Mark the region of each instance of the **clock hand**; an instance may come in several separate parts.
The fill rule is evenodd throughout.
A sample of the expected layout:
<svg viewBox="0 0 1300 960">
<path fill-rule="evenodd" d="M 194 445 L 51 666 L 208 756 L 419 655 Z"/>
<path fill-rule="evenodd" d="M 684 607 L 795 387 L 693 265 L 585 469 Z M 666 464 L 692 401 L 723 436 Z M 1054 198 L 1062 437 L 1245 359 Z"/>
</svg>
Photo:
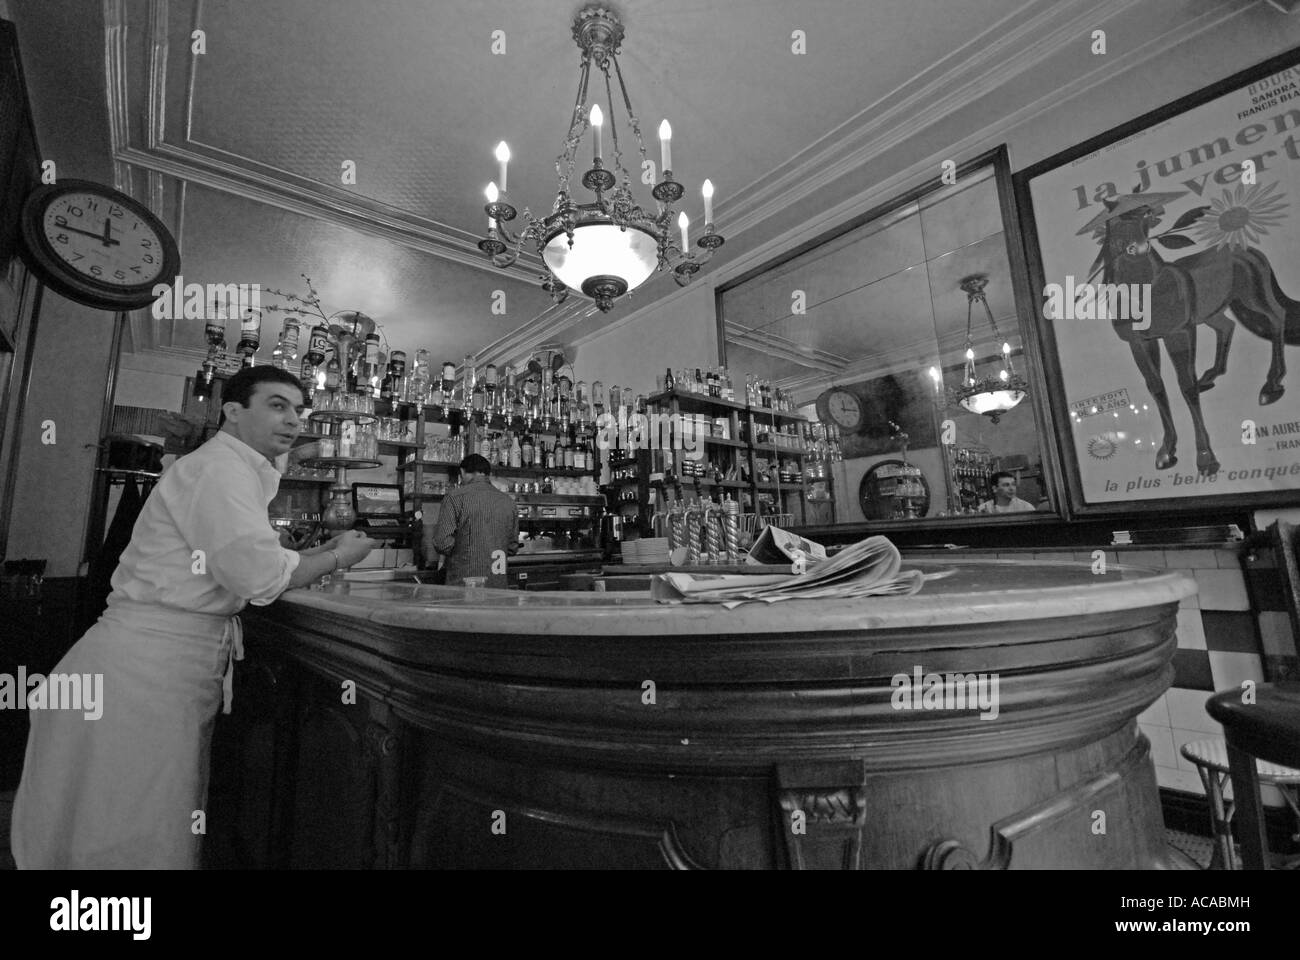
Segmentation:
<svg viewBox="0 0 1300 960">
<path fill-rule="evenodd" d="M 99 240 L 107 246 L 116 245 L 120 245 L 120 241 L 108 238 L 97 233 L 91 232 L 68 226 L 59 227 L 59 229 L 92 237 Z"/>
<path fill-rule="evenodd" d="M 106 218 L 104 228 L 103 239 L 106 245 L 110 245 L 114 242 L 111 237 L 111 218 Z"/>
</svg>

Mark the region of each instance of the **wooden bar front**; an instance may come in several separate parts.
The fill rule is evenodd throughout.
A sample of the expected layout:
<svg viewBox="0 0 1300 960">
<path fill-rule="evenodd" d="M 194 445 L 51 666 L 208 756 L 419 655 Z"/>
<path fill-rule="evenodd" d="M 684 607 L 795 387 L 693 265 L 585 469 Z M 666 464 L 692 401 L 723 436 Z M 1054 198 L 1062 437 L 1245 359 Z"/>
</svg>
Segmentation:
<svg viewBox="0 0 1300 960">
<path fill-rule="evenodd" d="M 434 868 L 1155 868 L 1169 866 L 1150 747 L 1134 721 L 1172 682 L 1176 609 L 1195 584 L 1178 575 L 1121 567 L 1093 575 L 1087 563 L 915 561 L 908 566 L 956 571 L 914 597 L 744 606 L 656 605 L 644 594 L 484 592 L 470 600 L 460 588 L 354 583 L 333 591 L 296 590 L 245 616 L 247 658 L 236 671 L 234 713 L 217 724 L 208 825 L 207 859 L 212 866 Z M 919 674 L 997 677 L 996 709 L 941 708 L 901 692 Z"/>
</svg>

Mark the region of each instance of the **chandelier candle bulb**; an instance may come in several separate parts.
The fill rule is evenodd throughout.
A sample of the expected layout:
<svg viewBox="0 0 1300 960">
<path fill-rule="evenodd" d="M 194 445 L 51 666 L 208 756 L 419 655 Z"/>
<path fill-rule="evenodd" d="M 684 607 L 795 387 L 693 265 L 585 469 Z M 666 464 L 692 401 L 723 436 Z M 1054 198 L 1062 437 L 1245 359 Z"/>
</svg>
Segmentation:
<svg viewBox="0 0 1300 960">
<path fill-rule="evenodd" d="M 714 189 L 710 180 L 706 179 L 703 184 L 702 189 L 702 193 L 704 201 L 704 215 L 705 227 L 707 228 L 713 224 L 713 199 Z"/>
<path fill-rule="evenodd" d="M 672 166 L 671 151 L 671 139 L 672 135 L 671 126 L 665 118 L 661 123 L 658 133 L 661 143 L 661 167 L 663 179 L 667 179 L 667 175 L 671 170 Z"/>
<path fill-rule="evenodd" d="M 603 116 L 599 104 L 592 105 L 590 113 L 590 121 L 593 128 L 594 136 L 594 159 L 600 162 L 602 155 L 602 134 Z"/>
<path fill-rule="evenodd" d="M 508 147 L 505 141 L 501 141 L 496 148 L 495 155 L 499 163 L 499 189 L 502 194 L 507 191 L 507 165 L 511 155 Z"/>
<path fill-rule="evenodd" d="M 681 248 L 684 255 L 689 251 L 688 235 L 688 230 L 689 220 L 685 212 L 683 211 L 679 214 L 678 221 L 681 237 Z"/>
<path fill-rule="evenodd" d="M 485 195 L 489 204 L 495 203 L 499 197 L 499 191 L 494 181 L 490 182 L 488 186 L 485 190 Z M 495 218 L 489 213 L 488 220 L 488 227 L 490 232 L 495 226 Z M 504 161 L 502 167 L 504 170 Z"/>
</svg>

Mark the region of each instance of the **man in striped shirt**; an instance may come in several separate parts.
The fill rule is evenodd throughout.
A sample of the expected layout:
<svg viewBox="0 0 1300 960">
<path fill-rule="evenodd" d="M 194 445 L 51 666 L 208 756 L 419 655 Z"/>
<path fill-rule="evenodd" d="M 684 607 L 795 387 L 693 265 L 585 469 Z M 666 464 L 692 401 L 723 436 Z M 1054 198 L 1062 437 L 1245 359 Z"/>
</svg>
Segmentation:
<svg viewBox="0 0 1300 960">
<path fill-rule="evenodd" d="M 485 577 L 489 588 L 506 588 L 507 582 L 502 563 L 498 565 L 499 572 L 493 572 L 493 554 L 499 551 L 512 556 L 518 549 L 518 519 L 513 499 L 490 483 L 491 466 L 486 458 L 478 454 L 470 454 L 460 464 L 461 484 L 443 499 L 433 535 L 433 547 L 446 558 L 446 585 L 462 586 L 465 577 Z"/>
</svg>

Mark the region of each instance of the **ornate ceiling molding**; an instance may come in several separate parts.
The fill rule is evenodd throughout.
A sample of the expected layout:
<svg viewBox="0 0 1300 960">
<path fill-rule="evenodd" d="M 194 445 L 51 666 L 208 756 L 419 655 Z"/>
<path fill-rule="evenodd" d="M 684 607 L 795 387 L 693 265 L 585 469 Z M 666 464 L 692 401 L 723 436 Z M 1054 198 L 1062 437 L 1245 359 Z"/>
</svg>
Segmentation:
<svg viewBox="0 0 1300 960">
<path fill-rule="evenodd" d="M 133 169 L 148 171 L 148 202 L 158 210 L 163 206 L 165 176 L 178 179 L 176 225 L 183 225 L 184 183 L 190 182 L 376 236 L 444 259 L 532 284 L 542 267 L 535 257 L 524 258 L 509 272 L 492 267 L 477 249 L 477 235 L 189 140 L 196 71 L 192 63 L 187 73 L 183 147 L 165 142 L 167 0 L 150 0 L 146 144 L 132 144 L 126 57 L 127 0 L 103 0 L 109 126 L 117 187 L 130 193 Z M 957 112 L 1137 4 L 1140 0 L 1070 1 L 1036 0 L 1029 16 L 1022 10 L 989 28 L 940 63 L 929 66 L 763 178 L 737 191 L 720 209 L 733 243 L 744 233 Z M 929 180 L 941 159 L 963 159 L 978 145 L 1000 142 L 1007 131 L 1059 105 L 1250 8 L 1253 0 L 1238 0 L 1183 21 L 1137 47 L 1107 55 L 1105 63 L 970 136 L 801 225 L 797 237 L 813 236 L 913 184 Z M 522 355 L 587 317 L 589 302 L 580 300 L 541 312 L 479 354 Z M 712 282 L 738 275 L 799 241 L 790 232 L 720 266 Z M 160 332 L 149 318 L 132 316 L 128 334 L 133 349 L 148 349 L 160 342 Z M 605 333 L 687 291 L 673 289 L 578 343 Z M 191 23 L 200 23 L 204 0 L 193 0 Z"/>
</svg>

